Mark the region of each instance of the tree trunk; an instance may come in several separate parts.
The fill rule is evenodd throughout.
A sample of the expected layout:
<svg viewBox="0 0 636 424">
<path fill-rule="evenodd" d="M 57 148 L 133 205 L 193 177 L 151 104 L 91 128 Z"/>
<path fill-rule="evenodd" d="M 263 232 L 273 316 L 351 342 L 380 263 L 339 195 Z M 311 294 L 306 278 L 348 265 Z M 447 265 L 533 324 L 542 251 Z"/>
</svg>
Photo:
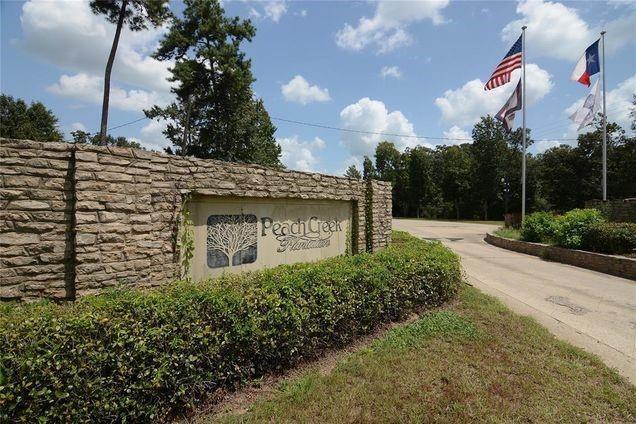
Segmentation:
<svg viewBox="0 0 636 424">
<path fill-rule="evenodd" d="M 104 90 L 102 110 L 100 133 L 100 145 L 106 145 L 107 135 L 108 113 L 109 104 L 110 82 L 111 73 L 123 24 L 128 0 L 123 0 L 119 15 L 115 34 L 106 67 L 104 81 Z"/>
<path fill-rule="evenodd" d="M 187 154 L 186 150 L 187 148 L 189 137 L 190 122 L 191 106 L 191 96 L 188 96 L 186 104 L 186 116 L 185 120 L 183 140 L 181 150 L 181 156 L 185 157 Z"/>
<path fill-rule="evenodd" d="M 484 202 L 484 220 L 488 221 L 488 203 L 486 202 Z"/>
<path fill-rule="evenodd" d="M 454 204 L 455 202 L 456 218 L 458 221 L 460 218 L 459 203 L 458 199 L 455 199 Z"/>
</svg>

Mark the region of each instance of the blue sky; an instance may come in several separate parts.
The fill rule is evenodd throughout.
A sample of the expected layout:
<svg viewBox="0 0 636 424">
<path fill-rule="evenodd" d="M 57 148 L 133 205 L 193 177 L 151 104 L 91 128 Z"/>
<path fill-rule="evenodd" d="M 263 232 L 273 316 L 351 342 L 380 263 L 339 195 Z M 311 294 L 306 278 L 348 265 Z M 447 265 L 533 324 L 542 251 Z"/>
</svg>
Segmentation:
<svg viewBox="0 0 636 424">
<path fill-rule="evenodd" d="M 567 119 L 589 90 L 568 78 L 583 50 L 596 39 L 601 28 L 607 30 L 607 65 L 608 117 L 627 128 L 630 100 L 636 89 L 636 7 L 634 2 L 494 2 L 441 0 L 433 2 L 251 2 L 247 1 L 223 2 L 227 14 L 251 18 L 258 31 L 254 40 L 243 47 L 252 61 L 255 94 L 263 98 L 271 117 L 357 130 L 431 137 L 426 139 L 358 134 L 298 125 L 274 119 L 286 166 L 296 169 L 340 174 L 349 164 L 357 164 L 383 139 L 393 140 L 400 149 L 419 144 L 431 145 L 461 143 L 481 114 L 496 112 L 509 97 L 515 83 L 484 93 L 483 84 L 519 34 L 521 25 L 527 24 L 528 102 L 527 120 L 535 138 L 540 139 L 530 151 L 537 152 L 576 137 L 575 127 Z M 93 16 L 85 3 L 71 0 L 51 1 L 1 1 L 1 54 L 0 85 L 2 93 L 45 103 L 60 118 L 60 127 L 67 135 L 77 127 L 94 133 L 99 127 L 103 69 L 112 39 L 113 26 L 100 17 Z M 148 58 L 164 30 L 157 29 L 140 33 L 124 32 L 113 72 L 109 127 L 142 118 L 142 108 L 170 101 L 167 64 Z M 145 120 L 113 130 L 113 134 L 134 138 L 149 148 L 158 149 L 168 144 L 161 133 L 163 123 Z M 175 2 L 170 5 L 177 13 L 183 6 Z M 457 140 L 438 140 L 439 136 Z"/>
</svg>

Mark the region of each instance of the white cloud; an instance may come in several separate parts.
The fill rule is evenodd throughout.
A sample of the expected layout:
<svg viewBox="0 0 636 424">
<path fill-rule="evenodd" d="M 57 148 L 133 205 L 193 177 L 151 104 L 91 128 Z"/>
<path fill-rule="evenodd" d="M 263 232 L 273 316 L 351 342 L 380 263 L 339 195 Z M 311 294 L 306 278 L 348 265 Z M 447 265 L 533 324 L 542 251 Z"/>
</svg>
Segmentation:
<svg viewBox="0 0 636 424">
<path fill-rule="evenodd" d="M 538 153 L 542 153 L 551 148 L 561 145 L 562 143 L 558 141 L 554 140 L 539 140 L 532 145 L 530 149 L 535 151 L 533 152 Z"/>
<path fill-rule="evenodd" d="M 339 175 L 344 175 L 346 171 L 349 166 L 354 165 L 362 174 L 362 163 L 360 159 L 358 157 L 354 156 L 350 156 L 344 160 L 342 164 L 342 167 L 338 170 L 336 174 Z"/>
<path fill-rule="evenodd" d="M 257 20 L 261 18 L 261 13 L 256 10 L 256 9 L 252 7 L 249 11 L 249 17 L 253 19 Z"/>
<path fill-rule="evenodd" d="M 89 103 L 98 104 L 102 104 L 103 94 L 103 78 L 83 73 L 71 76 L 67 75 L 62 75 L 58 82 L 47 87 L 49 92 L 62 96 Z M 125 90 L 115 85 L 111 85 L 110 94 L 110 106 L 123 110 L 140 112 L 144 109 L 152 107 L 154 105 L 164 105 L 169 103 L 169 95 L 159 93 L 154 91 L 150 92 L 142 90 Z"/>
<path fill-rule="evenodd" d="M 625 14 L 617 19 L 610 21 L 602 28 L 597 28 L 595 32 L 598 34 L 602 29 L 606 30 L 610 39 L 606 46 L 606 50 L 610 55 L 626 45 L 636 44 L 636 12 L 632 12 L 631 14 Z"/>
<path fill-rule="evenodd" d="M 441 142 L 441 144 L 452 145 L 457 145 L 465 143 L 472 143 L 472 139 L 471 134 L 455 125 L 447 131 L 443 131 L 443 136 L 451 140 L 445 140 Z"/>
<path fill-rule="evenodd" d="M 395 142 L 397 147 L 402 150 L 407 147 L 413 147 L 419 144 L 431 145 L 420 139 L 414 138 L 415 134 L 413 124 L 398 110 L 390 113 L 383 102 L 365 97 L 356 102 L 345 107 L 340 113 L 341 127 L 348 129 L 377 133 L 385 133 L 405 135 L 405 137 L 347 132 L 342 132 L 342 141 L 353 156 L 373 155 L 375 148 L 380 141 L 387 140 Z"/>
<path fill-rule="evenodd" d="M 299 12 L 296 14 L 302 17 L 306 17 L 308 15 L 308 11 L 305 9 L 304 9 Z"/>
<path fill-rule="evenodd" d="M 289 83 L 281 85 L 281 91 L 286 101 L 290 101 L 299 103 L 303 105 L 314 102 L 325 102 L 331 100 L 328 90 L 315 85 L 310 85 L 301 75 L 297 75 L 288 82 Z"/>
<path fill-rule="evenodd" d="M 502 39 L 511 44 L 518 38 L 523 24 L 528 26 L 526 33 L 529 50 L 533 56 L 544 56 L 573 61 L 579 58 L 587 46 L 597 39 L 602 28 L 593 28 L 580 17 L 577 10 L 557 2 L 526 0 L 517 4 L 517 13 L 523 17 L 507 24 L 502 31 Z M 636 14 L 632 13 L 607 23 L 604 27 L 612 36 L 612 43 L 608 43 L 607 49 L 610 54 L 636 38 Z"/>
<path fill-rule="evenodd" d="M 62 68 L 76 72 L 102 76 L 112 43 L 115 27 L 102 16 L 95 16 L 90 9 L 87 1 L 48 1 L 32 0 L 25 3 L 22 8 L 21 22 L 23 31 L 23 37 L 17 44 L 36 56 Z M 166 79 L 169 75 L 168 68 L 173 63 L 157 61 L 149 56 L 165 28 L 134 32 L 123 29 L 112 74 L 113 81 L 129 84 L 151 90 L 169 92 L 170 85 Z"/>
<path fill-rule="evenodd" d="M 272 20 L 272 21 L 277 23 L 286 12 L 287 14 L 287 5 L 285 1 L 271 1 L 266 4 L 264 8 L 266 16 Z"/>
<path fill-rule="evenodd" d="M 392 77 L 397 79 L 401 79 L 402 75 L 401 71 L 398 66 L 383 66 L 381 70 L 380 75 L 384 78 L 388 77 Z"/>
<path fill-rule="evenodd" d="M 291 169 L 308 172 L 312 172 L 316 171 L 315 167 L 318 161 L 314 154 L 315 150 L 323 149 L 326 143 L 317 136 L 311 141 L 302 141 L 296 136 L 284 138 L 278 138 L 277 141 L 282 148 L 281 160 L 285 166 Z"/>
<path fill-rule="evenodd" d="M 436 25 L 446 22 L 441 12 L 448 4 L 449 0 L 411 1 L 389 1 L 385 0 L 378 2 L 374 16 L 370 18 L 361 17 L 356 27 L 347 23 L 336 35 L 336 42 L 341 48 L 358 51 L 372 45 L 378 53 L 386 53 L 400 46 L 408 44 L 413 40 L 407 30 L 409 24 L 429 19 Z"/>
<path fill-rule="evenodd" d="M 147 149 L 158 151 L 163 151 L 165 147 L 171 146 L 171 142 L 166 137 L 163 133 L 166 127 L 166 121 L 161 121 L 152 120 L 140 130 L 140 138 L 129 137 L 134 139 Z"/>
<path fill-rule="evenodd" d="M 617 123 L 626 130 L 630 129 L 631 122 L 630 113 L 631 112 L 633 97 L 636 93 L 636 73 L 634 75 L 620 83 L 617 87 L 607 92 L 607 113 L 608 121 Z M 565 113 L 568 117 L 581 107 L 586 96 L 587 92 L 584 96 L 565 109 Z M 576 125 L 571 125 L 568 131 L 568 136 L 576 135 Z M 591 127 L 584 127 L 580 132 L 584 133 L 590 130 Z"/>
<path fill-rule="evenodd" d="M 632 8 L 636 8 L 636 3 L 632 0 L 608 0 L 608 4 L 613 5 L 615 9 L 616 8 L 619 8 L 623 6 L 631 7 Z"/>
<path fill-rule="evenodd" d="M 626 130 L 630 128 L 631 120 L 630 115 L 633 105 L 633 96 L 636 95 L 636 73 L 633 76 L 620 83 L 616 88 L 607 92 L 607 112 L 608 120 L 619 123 Z"/>
<path fill-rule="evenodd" d="M 461 127 L 472 125 L 483 116 L 496 113 L 508 99 L 515 87 L 521 71 L 516 69 L 511 77 L 512 82 L 489 91 L 484 90 L 484 83 L 479 79 L 471 80 L 458 89 L 445 91 L 443 96 L 436 99 L 435 103 L 441 111 L 445 122 Z M 527 107 L 542 99 L 550 92 L 554 85 L 550 74 L 535 64 L 527 64 L 526 68 L 527 92 Z"/>
<path fill-rule="evenodd" d="M 71 124 L 71 131 L 82 131 L 86 132 L 87 130 L 86 126 L 82 123 L 80 122 L 76 122 Z"/>
</svg>

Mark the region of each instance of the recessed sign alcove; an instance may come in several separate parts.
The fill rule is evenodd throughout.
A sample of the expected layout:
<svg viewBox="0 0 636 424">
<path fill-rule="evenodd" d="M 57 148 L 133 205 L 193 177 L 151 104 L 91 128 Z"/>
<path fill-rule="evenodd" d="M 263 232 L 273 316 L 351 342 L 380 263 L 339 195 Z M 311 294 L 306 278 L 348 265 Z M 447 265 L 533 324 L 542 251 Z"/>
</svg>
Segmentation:
<svg viewBox="0 0 636 424">
<path fill-rule="evenodd" d="M 194 255 L 191 274 L 196 281 L 228 272 L 239 272 L 298 262 L 314 261 L 346 253 L 348 246 L 351 242 L 351 222 L 352 210 L 351 203 L 347 201 L 323 200 L 236 198 L 211 196 L 200 196 L 193 199 L 189 206 L 194 224 Z"/>
</svg>

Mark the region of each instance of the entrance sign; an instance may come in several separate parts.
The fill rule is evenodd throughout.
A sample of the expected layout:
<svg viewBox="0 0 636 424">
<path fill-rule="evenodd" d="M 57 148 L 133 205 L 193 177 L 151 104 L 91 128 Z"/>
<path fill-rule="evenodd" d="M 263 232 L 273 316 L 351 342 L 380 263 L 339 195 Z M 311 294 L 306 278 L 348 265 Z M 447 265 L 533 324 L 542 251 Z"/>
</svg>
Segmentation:
<svg viewBox="0 0 636 424">
<path fill-rule="evenodd" d="M 322 200 L 237 198 L 210 196 L 201 196 L 193 199 L 189 206 L 194 224 L 194 255 L 191 272 L 193 279 L 200 280 L 220 275 L 226 272 L 237 272 L 253 270 L 284 264 L 313 261 L 344 254 L 351 243 L 350 228 L 352 209 L 349 201 Z"/>
</svg>

